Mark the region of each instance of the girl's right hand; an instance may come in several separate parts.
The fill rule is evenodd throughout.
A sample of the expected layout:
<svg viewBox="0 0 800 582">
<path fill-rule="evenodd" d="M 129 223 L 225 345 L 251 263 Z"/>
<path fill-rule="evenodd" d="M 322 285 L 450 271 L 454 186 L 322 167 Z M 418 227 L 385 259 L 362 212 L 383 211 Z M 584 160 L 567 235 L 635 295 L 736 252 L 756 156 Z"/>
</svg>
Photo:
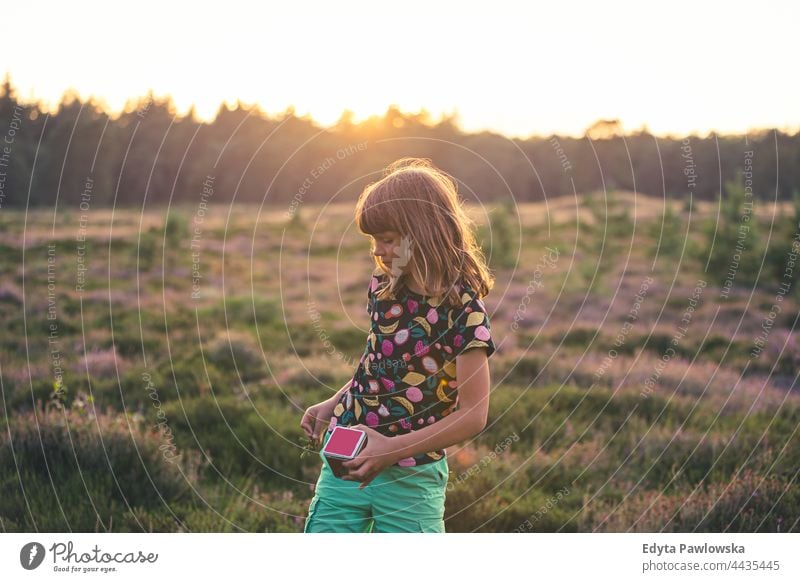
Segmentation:
<svg viewBox="0 0 800 582">
<path fill-rule="evenodd" d="M 307 436 L 317 442 L 319 442 L 319 437 L 323 430 L 327 428 L 331 418 L 338 399 L 332 400 L 327 400 L 311 406 L 305 411 L 301 421 L 301 427 Z"/>
</svg>

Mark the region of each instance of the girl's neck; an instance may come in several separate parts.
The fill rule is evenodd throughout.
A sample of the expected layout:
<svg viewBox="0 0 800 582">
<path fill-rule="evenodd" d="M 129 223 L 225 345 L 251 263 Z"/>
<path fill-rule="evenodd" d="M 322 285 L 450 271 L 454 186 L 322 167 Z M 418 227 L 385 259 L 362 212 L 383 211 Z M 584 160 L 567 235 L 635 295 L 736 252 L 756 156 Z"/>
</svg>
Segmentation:
<svg viewBox="0 0 800 582">
<path fill-rule="evenodd" d="M 406 281 L 406 286 L 413 292 L 419 295 L 425 295 L 425 293 L 417 288 L 414 282 L 410 281 Z"/>
<path fill-rule="evenodd" d="M 427 294 L 422 291 L 418 287 L 415 282 L 408 278 L 405 283 L 406 287 L 416 294 L 427 297 L 433 297 L 437 294 Z"/>
</svg>

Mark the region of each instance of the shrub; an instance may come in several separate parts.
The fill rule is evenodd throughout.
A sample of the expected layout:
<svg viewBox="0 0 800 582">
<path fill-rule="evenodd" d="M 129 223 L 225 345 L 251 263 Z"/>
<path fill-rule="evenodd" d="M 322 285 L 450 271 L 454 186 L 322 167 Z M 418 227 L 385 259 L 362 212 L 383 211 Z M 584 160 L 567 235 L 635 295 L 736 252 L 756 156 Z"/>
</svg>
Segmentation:
<svg viewBox="0 0 800 582">
<path fill-rule="evenodd" d="M 623 531 L 644 532 L 774 532 L 787 531 L 800 511 L 800 491 L 797 486 L 774 475 L 761 475 L 749 469 L 732 478 L 728 483 L 720 482 L 694 488 L 687 485 L 674 493 L 667 495 L 655 490 L 644 491 L 626 498 L 619 503 L 600 502 L 584 513 L 582 530 L 617 532 Z"/>
<path fill-rule="evenodd" d="M 198 398 L 165 404 L 164 409 L 175 432 L 178 448 L 200 448 L 208 455 L 216 470 L 239 475 L 254 475 L 273 488 L 284 488 L 290 478 L 300 479 L 303 474 L 303 467 L 314 460 L 299 458 L 302 451 L 298 441 L 302 434 L 299 424 L 302 410 L 276 406 L 274 402 L 254 401 L 243 401 L 233 396 L 227 395 L 216 398 Z"/>
<path fill-rule="evenodd" d="M 721 210 L 718 223 L 715 216 L 708 219 L 702 227 L 705 237 L 706 248 L 698 247 L 699 257 L 703 263 L 708 262 L 708 272 L 721 277 L 718 283 L 722 286 L 730 276 L 729 271 L 735 271 L 733 285 L 751 285 L 759 275 L 762 251 L 755 213 L 744 208 L 745 200 L 744 186 L 740 182 L 728 181 L 724 186 L 728 197 L 720 200 Z M 750 214 L 749 222 L 743 219 L 744 214 Z"/>
<path fill-rule="evenodd" d="M 247 382 L 264 377 L 265 373 L 264 357 L 256 342 L 245 332 L 228 331 L 220 334 L 209 343 L 207 353 L 208 360 L 221 370 L 233 374 L 237 374 L 242 381 Z"/>
<path fill-rule="evenodd" d="M 189 451 L 169 449 L 163 433 L 146 432 L 140 429 L 137 422 L 126 415 L 96 412 L 84 399 L 80 407 L 61 409 L 49 407 L 15 415 L 0 442 L 0 515 L 6 528 L 17 531 L 64 531 L 87 532 L 116 530 L 115 526 L 125 522 L 130 511 L 152 510 L 187 499 L 198 473 L 199 459 Z M 142 529 L 132 524 L 129 531 Z"/>
<path fill-rule="evenodd" d="M 483 228 L 478 230 L 481 248 L 489 249 L 487 254 L 491 269 L 515 267 L 517 260 L 517 254 L 515 248 L 516 239 L 515 232 L 519 224 L 514 222 L 515 215 L 505 203 L 494 208 L 490 214 L 488 231 Z"/>
<path fill-rule="evenodd" d="M 508 361 L 503 369 L 499 370 L 496 376 L 498 379 L 503 379 L 503 383 L 524 386 L 531 386 L 534 380 L 539 374 L 541 370 L 542 363 L 538 357 L 528 355 L 515 361 Z"/>
<path fill-rule="evenodd" d="M 674 211 L 672 205 L 667 203 L 663 212 L 650 226 L 650 235 L 653 239 L 653 244 L 648 247 L 648 253 L 651 257 L 657 255 L 672 258 L 676 258 L 680 257 L 684 247 L 684 243 L 687 236 L 687 233 L 679 215 Z"/>
</svg>

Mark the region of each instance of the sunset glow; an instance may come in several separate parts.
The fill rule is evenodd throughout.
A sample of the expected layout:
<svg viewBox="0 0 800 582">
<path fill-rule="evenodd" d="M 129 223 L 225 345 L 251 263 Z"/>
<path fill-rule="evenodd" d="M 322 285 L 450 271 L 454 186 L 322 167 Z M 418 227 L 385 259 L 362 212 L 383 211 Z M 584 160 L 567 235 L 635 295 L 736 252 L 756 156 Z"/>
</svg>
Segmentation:
<svg viewBox="0 0 800 582">
<path fill-rule="evenodd" d="M 9 72 L 22 100 L 41 99 L 53 107 L 69 87 L 85 98 L 93 95 L 115 110 L 152 88 L 157 96 L 172 95 L 180 114 L 194 104 L 199 117 L 210 121 L 222 102 L 258 103 L 265 112 L 275 114 L 293 105 L 298 115 L 308 114 L 325 126 L 334 123 L 346 108 L 359 120 L 383 112 L 394 103 L 407 113 L 426 109 L 434 118 L 456 112 L 465 130 L 491 129 L 515 136 L 559 134 L 579 135 L 597 119 L 619 119 L 627 132 L 646 126 L 655 134 L 719 131 L 729 133 L 770 126 L 792 131 L 800 127 L 800 80 L 786 73 L 787 60 L 796 55 L 795 28 L 800 16 L 798 3 L 787 2 L 758 6 L 745 2 L 708 3 L 674 2 L 655 8 L 648 3 L 618 1 L 603 3 L 503 3 L 451 2 L 407 2 L 402 5 L 372 2 L 289 2 L 267 6 L 234 0 L 224 3 L 156 2 L 145 0 L 112 17 L 105 2 L 40 2 L 41 14 L 37 17 L 28 4 L 14 3 L 4 9 L 5 50 L 0 70 Z"/>
</svg>

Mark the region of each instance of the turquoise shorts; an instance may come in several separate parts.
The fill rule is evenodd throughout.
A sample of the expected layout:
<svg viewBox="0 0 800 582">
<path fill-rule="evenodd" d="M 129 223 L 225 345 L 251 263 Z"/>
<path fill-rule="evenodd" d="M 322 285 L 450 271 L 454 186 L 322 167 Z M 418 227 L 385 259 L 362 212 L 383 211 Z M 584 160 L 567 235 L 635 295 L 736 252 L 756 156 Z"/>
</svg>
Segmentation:
<svg viewBox="0 0 800 582">
<path fill-rule="evenodd" d="M 444 505 L 449 473 L 446 457 L 431 463 L 409 467 L 391 466 L 381 472 L 364 489 L 359 489 L 360 481 L 342 480 L 334 475 L 321 452 L 322 466 L 303 531 L 309 533 L 334 532 L 367 533 L 434 532 L 444 533 Z M 323 446 L 331 433 L 325 432 Z"/>
</svg>

